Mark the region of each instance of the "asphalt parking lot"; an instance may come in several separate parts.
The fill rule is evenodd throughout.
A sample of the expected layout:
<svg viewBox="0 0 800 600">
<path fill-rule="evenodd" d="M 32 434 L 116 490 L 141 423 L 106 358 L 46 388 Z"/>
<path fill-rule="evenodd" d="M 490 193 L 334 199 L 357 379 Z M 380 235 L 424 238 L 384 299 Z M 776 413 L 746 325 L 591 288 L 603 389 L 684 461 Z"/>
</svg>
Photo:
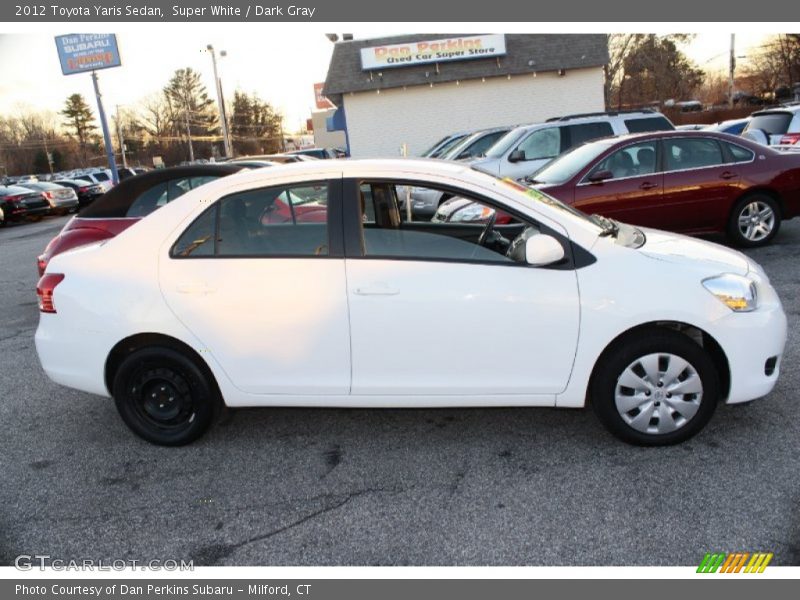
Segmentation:
<svg viewBox="0 0 800 600">
<path fill-rule="evenodd" d="M 175 449 L 157 447 L 135 438 L 121 422 L 111 401 L 56 386 L 45 377 L 36 358 L 33 337 L 37 322 L 35 257 L 66 220 L 61 218 L 0 229 L 0 466 L 0 564 L 11 564 L 18 554 L 44 554 L 63 559 L 185 559 L 200 565 L 697 565 L 706 551 L 774 551 L 773 564 L 800 565 L 800 424 L 797 391 L 800 386 L 800 222 L 788 222 L 771 246 L 749 253 L 763 264 L 782 299 L 791 325 L 780 384 L 768 398 L 743 406 L 720 406 L 710 425 L 694 439 L 677 447 L 648 449 L 626 446 L 607 433 L 590 411 L 532 409 L 386 410 L 261 409 L 233 411 L 196 444 Z"/>
</svg>

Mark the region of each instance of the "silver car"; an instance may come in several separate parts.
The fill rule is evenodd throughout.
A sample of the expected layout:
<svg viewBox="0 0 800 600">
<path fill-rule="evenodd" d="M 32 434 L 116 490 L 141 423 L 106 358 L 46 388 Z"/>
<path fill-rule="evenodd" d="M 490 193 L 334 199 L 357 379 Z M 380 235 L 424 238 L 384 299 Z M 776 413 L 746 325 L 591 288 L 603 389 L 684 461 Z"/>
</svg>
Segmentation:
<svg viewBox="0 0 800 600">
<path fill-rule="evenodd" d="M 48 182 L 21 183 L 20 186 L 29 189 L 40 192 L 45 196 L 49 203 L 52 214 L 67 214 L 71 212 L 77 212 L 79 205 L 79 200 L 77 195 L 73 189 L 60 185 Z"/>
</svg>

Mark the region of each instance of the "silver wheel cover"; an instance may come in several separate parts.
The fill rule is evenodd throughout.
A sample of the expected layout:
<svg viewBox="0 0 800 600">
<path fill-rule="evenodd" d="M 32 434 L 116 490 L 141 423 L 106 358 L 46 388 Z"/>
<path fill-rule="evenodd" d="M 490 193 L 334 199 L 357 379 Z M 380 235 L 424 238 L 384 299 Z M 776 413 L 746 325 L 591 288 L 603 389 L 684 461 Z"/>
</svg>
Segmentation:
<svg viewBox="0 0 800 600">
<path fill-rule="evenodd" d="M 638 358 L 625 368 L 617 380 L 615 391 L 615 403 L 619 414 L 628 425 L 639 432 L 658 435 L 670 433 L 684 427 L 696 414 L 702 401 L 703 387 L 700 377 L 695 368 L 686 360 L 676 355 L 667 353 L 655 353 Z"/>
</svg>

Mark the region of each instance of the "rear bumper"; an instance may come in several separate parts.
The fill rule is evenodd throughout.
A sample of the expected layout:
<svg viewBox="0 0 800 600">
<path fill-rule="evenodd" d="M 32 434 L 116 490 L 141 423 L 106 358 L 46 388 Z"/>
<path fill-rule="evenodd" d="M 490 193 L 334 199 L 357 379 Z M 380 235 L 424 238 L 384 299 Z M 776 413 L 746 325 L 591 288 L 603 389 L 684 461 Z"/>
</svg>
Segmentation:
<svg viewBox="0 0 800 600">
<path fill-rule="evenodd" d="M 59 315 L 40 313 L 40 321 L 35 336 L 35 344 L 38 356 L 43 369 L 49 378 L 60 385 L 103 396 L 110 396 L 105 384 L 105 363 L 113 344 L 106 334 L 99 332 L 80 330 L 67 324 Z"/>
<path fill-rule="evenodd" d="M 23 207 L 23 208 L 11 211 L 4 209 L 5 219 L 11 221 L 20 221 L 30 217 L 49 215 L 51 209 L 49 205 L 44 206 L 31 208 L 29 207 Z"/>
</svg>

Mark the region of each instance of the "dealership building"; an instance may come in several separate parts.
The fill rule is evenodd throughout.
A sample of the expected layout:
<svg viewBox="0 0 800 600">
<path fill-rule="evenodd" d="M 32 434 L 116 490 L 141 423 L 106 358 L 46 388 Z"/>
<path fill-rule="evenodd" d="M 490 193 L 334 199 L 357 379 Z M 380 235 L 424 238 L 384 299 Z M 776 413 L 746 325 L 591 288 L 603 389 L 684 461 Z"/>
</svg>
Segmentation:
<svg viewBox="0 0 800 600">
<path fill-rule="evenodd" d="M 515 124 L 532 123 L 563 115 L 604 110 L 604 69 L 608 62 L 607 36 L 600 34 L 555 34 L 419 35 L 344 41 L 335 43 L 323 94 L 336 105 L 338 111 L 327 121 L 327 129 L 345 131 L 351 155 L 355 157 L 398 156 L 405 149 L 409 155 L 419 155 L 440 138 L 455 132 Z"/>
</svg>

